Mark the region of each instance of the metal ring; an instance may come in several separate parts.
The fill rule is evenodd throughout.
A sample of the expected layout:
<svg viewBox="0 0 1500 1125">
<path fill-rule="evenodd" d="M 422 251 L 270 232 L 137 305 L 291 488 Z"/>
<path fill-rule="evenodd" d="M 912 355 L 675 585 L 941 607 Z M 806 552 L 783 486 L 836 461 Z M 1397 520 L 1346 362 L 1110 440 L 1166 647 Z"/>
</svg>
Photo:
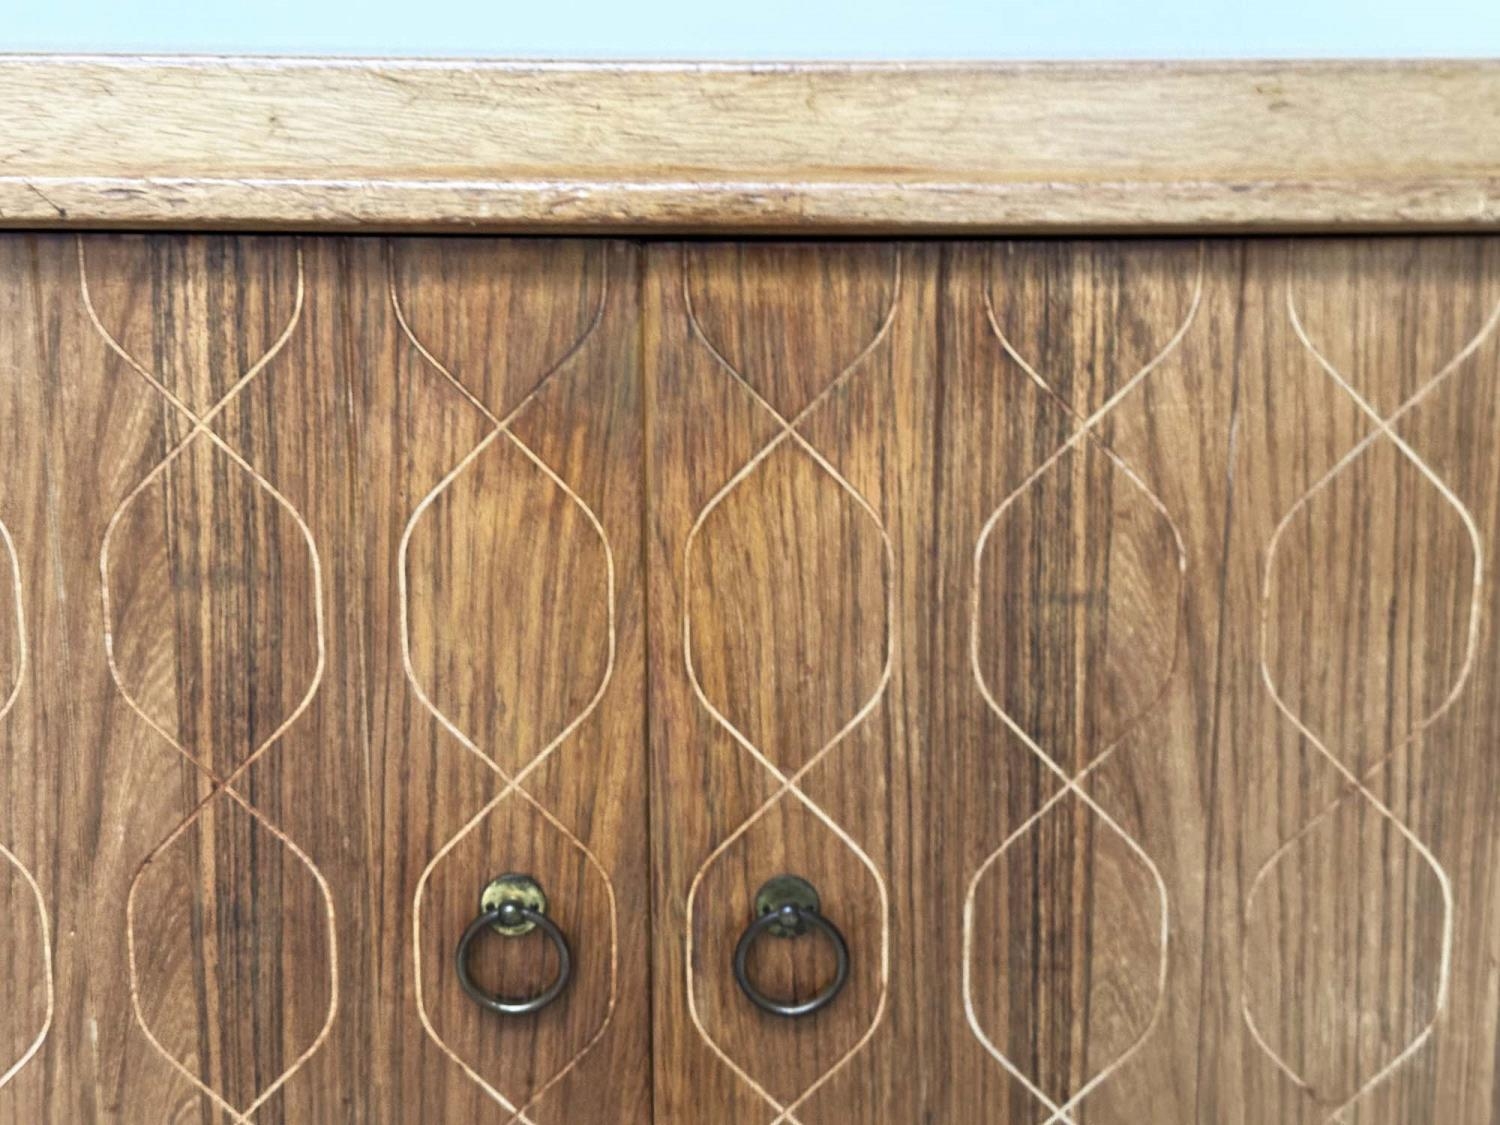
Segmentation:
<svg viewBox="0 0 1500 1125">
<path fill-rule="evenodd" d="M 849 953 L 845 939 L 835 924 L 818 911 L 790 902 L 755 919 L 741 935 L 734 952 L 733 971 L 738 985 L 751 1002 L 768 1013 L 784 1017 L 798 1017 L 811 1014 L 829 1005 L 846 984 L 849 968 Z M 809 925 L 820 930 L 833 945 L 836 957 L 836 967 L 833 980 L 812 998 L 799 1002 L 780 1001 L 767 996 L 756 988 L 749 979 L 746 966 L 749 950 L 757 939 L 773 927 L 779 927 L 785 932 L 798 935 Z"/>
<path fill-rule="evenodd" d="M 539 911 L 513 901 L 508 901 L 480 913 L 469 925 L 459 941 L 455 955 L 457 975 L 466 994 L 479 1005 L 502 1015 L 523 1015 L 537 1012 L 554 1000 L 565 988 L 571 976 L 571 954 L 566 938 L 556 923 Z M 490 994 L 476 984 L 470 974 L 468 966 L 469 948 L 474 939 L 497 924 L 512 927 L 527 922 L 531 923 L 551 941 L 558 957 L 558 969 L 555 979 L 544 991 L 528 998 L 512 999 Z"/>
</svg>

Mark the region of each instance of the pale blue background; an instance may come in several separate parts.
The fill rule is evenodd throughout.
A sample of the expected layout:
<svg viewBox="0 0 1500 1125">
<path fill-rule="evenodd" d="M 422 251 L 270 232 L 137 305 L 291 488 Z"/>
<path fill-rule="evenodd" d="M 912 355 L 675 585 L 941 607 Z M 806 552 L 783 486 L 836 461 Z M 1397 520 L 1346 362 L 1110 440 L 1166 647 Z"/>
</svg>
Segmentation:
<svg viewBox="0 0 1500 1125">
<path fill-rule="evenodd" d="M 1173 58 L 1500 55 L 1500 0 L 961 0 L 733 0 L 279 0 L 0 0 L 0 51 L 202 52 L 666 59 Z"/>
</svg>

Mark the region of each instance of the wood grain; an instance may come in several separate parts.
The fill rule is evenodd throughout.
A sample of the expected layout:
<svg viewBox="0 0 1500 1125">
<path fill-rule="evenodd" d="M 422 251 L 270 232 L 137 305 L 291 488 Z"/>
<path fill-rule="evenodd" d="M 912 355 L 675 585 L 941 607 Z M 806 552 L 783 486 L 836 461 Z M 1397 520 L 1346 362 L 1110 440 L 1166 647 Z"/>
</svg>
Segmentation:
<svg viewBox="0 0 1500 1125">
<path fill-rule="evenodd" d="M 0 955 L 11 989 L 0 1018 L 0 1122 L 433 1120 L 842 1122 L 1489 1123 L 1499 1114 L 1500 804 L 1496 557 L 1500 520 L 1500 239 L 1475 236 L 1360 239 L 725 243 L 17 234 L 0 246 Z M 538 875 L 574 945 L 577 978 L 563 1000 L 531 1022 L 489 1019 L 458 992 L 449 959 L 484 882 L 506 868 Z M 758 1014 L 734 986 L 728 961 L 761 881 L 784 870 L 809 877 L 852 946 L 851 981 L 830 1009 L 799 1022 Z M 805 996 L 832 971 L 826 945 L 765 940 L 750 967 L 766 991 Z M 540 943 L 494 940 L 473 961 L 495 987 L 539 986 L 553 965 Z"/>
<path fill-rule="evenodd" d="M 37 879 L 54 933 L 57 1014 L 40 1050 L 0 1091 L 0 1121 L 229 1121 L 263 1095 L 254 1122 L 511 1119 L 459 1065 L 461 1058 L 534 1121 L 640 1119 L 648 1114 L 642 644 L 639 564 L 641 435 L 633 249 L 614 244 L 440 243 L 169 236 L 85 237 L 0 238 L 0 421 L 6 432 L 0 518 L 16 540 L 30 653 L 16 705 L 0 724 L 5 844 Z M 451 974 L 451 952 L 488 878 L 515 866 L 543 879 L 578 954 L 578 979 L 560 1002 L 533 1022 L 480 1019 Z M 1 1074 L 36 1033 L 46 998 L 36 910 L 18 866 L 5 863 L 3 949 L 14 999 L 0 1019 Z M 598 556 L 606 540 L 614 558 L 613 672 L 597 705 L 554 753 L 434 866 L 418 915 L 413 904 L 429 863 L 507 784 L 417 697 L 413 677 L 452 723 L 509 768 L 554 740 L 601 679 L 596 654 L 609 627 Z M 403 534 L 417 507 L 494 430 L 483 409 L 418 350 L 396 319 L 393 284 L 422 343 L 479 401 L 521 405 L 503 445 L 531 451 L 577 499 L 525 458 L 475 459 L 425 510 L 401 569 Z M 535 941 L 475 956 L 483 979 L 519 992 L 544 970 Z M 418 1005 L 413 925 L 421 927 L 423 1004 L 446 1049 L 424 1031 Z M 552 839 L 566 831 L 600 862 L 588 872 Z M 290 323 L 284 347 L 237 391 L 233 386 Z M 607 888 L 635 914 L 612 933 Z M 5 631 L 0 671 L 17 674 L 14 629 Z M 580 504 L 599 521 L 578 547 Z M 167 393 L 201 416 L 229 400 L 198 429 Z M 403 668 L 403 623 L 410 628 L 413 678 Z M 84 261 L 96 327 L 79 290 Z"/>
<path fill-rule="evenodd" d="M 656 946 L 655 1051 L 658 1120 L 914 1122 L 1490 1122 L 1497 1111 L 1494 854 L 1500 783 L 1493 759 L 1495 590 L 1487 569 L 1497 544 L 1500 245 L 1491 239 L 906 244 L 889 333 L 839 381 L 835 367 L 868 339 L 890 245 L 652 246 L 646 270 L 652 744 L 657 914 L 680 921 Z M 854 981 L 829 1010 L 800 1023 L 758 1015 L 736 991 L 726 960 L 760 880 L 786 867 L 814 878 L 853 946 Z M 867 712 L 785 793 L 764 762 L 796 768 L 771 748 L 795 732 L 821 747 L 877 669 L 887 591 L 894 664 Z M 771 377 L 739 383 L 704 341 L 735 361 L 821 393 L 787 438 L 766 408 Z M 814 943 L 766 951 L 765 984 L 806 995 L 829 973 Z M 851 293 L 847 316 L 807 311 L 835 291 Z M 889 570 L 868 563 L 878 527 L 890 538 Z M 882 1007 L 877 972 L 888 925 L 891 969 Z M 716 491 L 755 462 L 705 518 Z"/>
<path fill-rule="evenodd" d="M 0 145 L 0 224 L 15 227 L 225 227 L 263 229 L 780 233 L 985 233 L 1043 231 L 1494 228 L 1500 218 L 1500 67 L 1492 62 L 1069 63 L 1065 64 L 612 64 L 388 60 L 53 57 L 0 57 L 0 101 L 13 109 Z"/>
</svg>

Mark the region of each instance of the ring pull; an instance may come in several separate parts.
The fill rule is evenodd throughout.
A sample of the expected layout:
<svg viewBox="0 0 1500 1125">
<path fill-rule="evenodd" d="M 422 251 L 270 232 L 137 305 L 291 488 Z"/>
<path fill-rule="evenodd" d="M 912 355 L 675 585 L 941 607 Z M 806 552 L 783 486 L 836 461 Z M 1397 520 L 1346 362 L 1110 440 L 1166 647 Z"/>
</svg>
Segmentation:
<svg viewBox="0 0 1500 1125">
<path fill-rule="evenodd" d="M 756 917 L 741 935 L 734 952 L 733 969 L 736 982 L 751 1002 L 768 1013 L 784 1017 L 799 1017 L 814 1013 L 829 1005 L 846 984 L 849 968 L 848 946 L 838 927 L 821 913 L 819 895 L 811 884 L 798 876 L 784 874 L 773 877 L 760 888 L 755 897 Z M 836 957 L 836 968 L 832 981 L 813 997 L 804 1001 L 785 1001 L 768 997 L 751 983 L 746 968 L 750 948 L 761 935 L 767 933 L 779 939 L 795 938 L 817 930 L 832 944 Z"/>
<path fill-rule="evenodd" d="M 531 876 L 508 873 L 498 876 L 485 886 L 480 898 L 480 913 L 467 927 L 458 944 L 455 955 L 457 975 L 464 992 L 479 1005 L 502 1015 L 523 1015 L 537 1012 L 555 999 L 566 987 L 571 975 L 571 955 L 567 939 L 556 923 L 546 916 L 547 900 L 541 887 Z M 516 999 L 491 994 L 479 986 L 470 975 L 468 961 L 471 944 L 483 933 L 491 931 L 508 938 L 524 935 L 538 929 L 552 944 L 558 957 L 558 969 L 554 980 L 545 990 L 531 997 Z"/>
</svg>

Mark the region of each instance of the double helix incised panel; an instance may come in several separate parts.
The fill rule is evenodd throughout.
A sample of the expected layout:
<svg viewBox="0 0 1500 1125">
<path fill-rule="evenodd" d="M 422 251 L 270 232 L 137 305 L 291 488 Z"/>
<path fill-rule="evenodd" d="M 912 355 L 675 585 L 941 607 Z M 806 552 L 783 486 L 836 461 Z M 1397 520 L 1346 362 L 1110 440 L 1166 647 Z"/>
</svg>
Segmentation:
<svg viewBox="0 0 1500 1125">
<path fill-rule="evenodd" d="M 626 1122 L 1345 1125 L 1490 1122 L 1499 1116 L 1500 676 L 1494 567 L 1500 519 L 1500 240 L 1485 238 L 801 243 L 12 234 L 0 237 L 0 944 L 11 1000 L 0 1011 L 0 1122 Z"/>
<path fill-rule="evenodd" d="M 0 1091 L 0 1121 L 546 1121 L 647 1115 L 646 929 L 622 916 L 646 901 L 643 640 L 640 610 L 641 410 L 633 250 L 618 244 L 260 238 L 9 236 L 0 240 L 0 427 L 6 436 L 0 518 L 14 547 L 20 610 L 5 615 L 25 630 L 24 676 L 5 724 L 7 961 L 18 1000 L 0 1019 L 16 1060 L 50 1017 L 43 1039 Z M 475 1006 L 455 982 L 453 950 L 492 876 L 525 871 L 547 889 L 550 915 L 574 940 L 570 987 L 562 1000 L 527 1020 L 499 1019 Z M 554 970 L 543 942 L 492 940 L 474 949 L 472 974 L 495 991 L 535 992 Z"/>
<path fill-rule="evenodd" d="M 1500 839 L 1500 668 L 1495 661 L 1496 588 L 1484 566 L 1500 540 L 1500 241 L 1424 239 L 687 246 L 653 253 L 646 269 L 648 448 L 651 775 L 658 926 L 654 979 L 658 1118 L 687 1122 L 706 1105 L 744 1122 L 1333 1123 L 1490 1122 L 1498 1117 L 1495 851 Z M 783 870 L 807 878 L 850 941 L 850 979 L 835 1003 L 799 1021 L 767 1018 L 739 997 L 725 969 L 763 880 Z M 808 995 L 833 971 L 828 942 L 758 942 L 759 980 L 777 994 Z"/>
</svg>

